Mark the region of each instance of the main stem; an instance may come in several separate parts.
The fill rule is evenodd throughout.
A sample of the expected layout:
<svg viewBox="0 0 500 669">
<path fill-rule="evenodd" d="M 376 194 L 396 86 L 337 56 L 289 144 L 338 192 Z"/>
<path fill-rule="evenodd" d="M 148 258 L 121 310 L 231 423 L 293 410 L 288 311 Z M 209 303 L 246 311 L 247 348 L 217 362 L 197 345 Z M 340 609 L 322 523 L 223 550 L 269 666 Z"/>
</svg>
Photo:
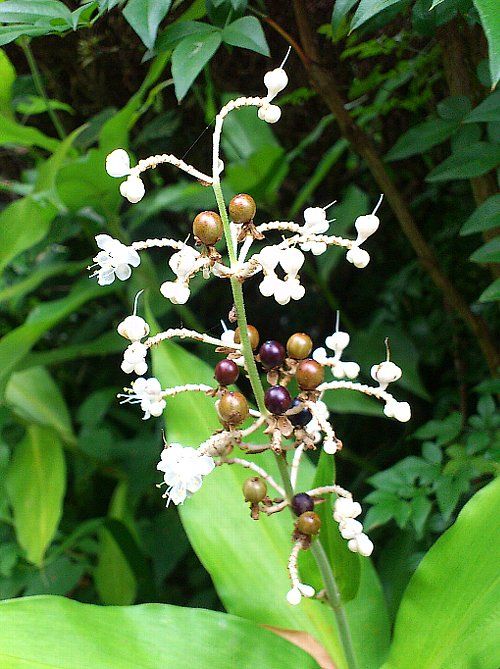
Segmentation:
<svg viewBox="0 0 500 669">
<path fill-rule="evenodd" d="M 348 623 L 337 584 L 326 554 L 318 538 L 312 542 L 311 550 L 321 574 L 329 602 L 336 619 L 339 636 L 347 663 L 348 669 L 358 669 Z M 259 411 L 264 415 L 268 413 L 264 403 L 264 392 L 256 365 L 248 334 L 246 314 L 243 295 L 242 284 L 233 276 L 231 282 L 232 293 L 240 332 L 240 336 L 246 369 Z M 233 267 L 237 262 L 237 256 L 231 233 L 230 223 L 220 183 L 216 179 L 213 184 L 213 188 L 223 225 L 230 263 Z M 293 497 L 294 493 L 291 483 L 287 464 L 285 456 L 275 453 L 276 460 L 287 496 L 289 500 Z"/>
</svg>

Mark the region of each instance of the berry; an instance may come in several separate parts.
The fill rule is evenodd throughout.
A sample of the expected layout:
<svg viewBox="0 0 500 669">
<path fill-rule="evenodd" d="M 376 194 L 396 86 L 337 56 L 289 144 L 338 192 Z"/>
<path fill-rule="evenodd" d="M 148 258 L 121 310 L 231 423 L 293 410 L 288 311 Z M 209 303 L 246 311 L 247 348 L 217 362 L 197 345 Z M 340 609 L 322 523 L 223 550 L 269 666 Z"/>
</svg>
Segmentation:
<svg viewBox="0 0 500 669">
<path fill-rule="evenodd" d="M 238 194 L 232 198 L 229 204 L 229 212 L 231 220 L 235 223 L 240 224 L 244 224 L 253 220 L 256 212 L 256 205 L 254 200 L 249 194 Z"/>
<path fill-rule="evenodd" d="M 298 493 L 292 497 L 291 504 L 292 510 L 298 517 L 307 512 L 310 512 L 314 510 L 314 502 L 313 498 L 306 493 Z"/>
<path fill-rule="evenodd" d="M 259 343 L 260 337 L 258 330 L 252 325 L 247 325 L 247 329 L 248 335 L 252 349 L 253 351 L 257 348 Z M 241 343 L 240 330 L 238 326 L 235 331 L 234 342 L 238 344 Z"/>
<path fill-rule="evenodd" d="M 294 359 L 301 360 L 307 358 L 312 351 L 313 343 L 309 335 L 302 333 L 295 333 L 287 340 L 287 351 L 289 356 Z"/>
<path fill-rule="evenodd" d="M 239 374 L 239 369 L 235 362 L 229 359 L 223 359 L 216 364 L 215 371 L 215 378 L 220 385 L 226 386 L 235 383 L 238 378 Z"/>
<path fill-rule="evenodd" d="M 267 493 L 267 487 L 266 483 L 262 478 L 258 477 L 252 477 L 245 480 L 242 488 L 245 499 L 247 502 L 256 503 L 260 502 L 266 497 Z"/>
<path fill-rule="evenodd" d="M 217 406 L 217 411 L 222 422 L 235 426 L 240 424 L 247 418 L 249 411 L 247 400 L 240 392 L 225 392 L 221 398 Z"/>
<path fill-rule="evenodd" d="M 305 427 L 313 418 L 312 414 L 309 409 L 303 408 L 300 412 L 292 414 L 286 415 L 294 427 Z M 303 403 L 297 398 L 293 399 L 290 409 L 293 408 Z"/>
<path fill-rule="evenodd" d="M 222 220 L 218 214 L 212 211 L 205 211 L 198 214 L 193 221 L 193 233 L 202 243 L 208 246 L 212 246 L 222 238 L 223 230 Z"/>
<path fill-rule="evenodd" d="M 297 530 L 303 534 L 308 535 L 314 535 L 318 533 L 320 529 L 321 525 L 321 521 L 318 515 L 312 511 L 308 511 L 301 514 L 298 519 L 296 523 Z"/>
<path fill-rule="evenodd" d="M 259 355 L 260 361 L 265 369 L 270 369 L 278 367 L 284 362 L 286 354 L 285 349 L 279 341 L 269 340 L 262 344 L 259 350 Z"/>
<path fill-rule="evenodd" d="M 296 379 L 299 386 L 302 390 L 313 390 L 323 382 L 324 378 L 324 370 L 322 365 L 313 359 L 305 359 L 300 362 L 296 370 Z"/>
<path fill-rule="evenodd" d="M 284 386 L 276 385 L 267 389 L 264 400 L 266 408 L 273 414 L 281 415 L 290 407 L 292 400 L 288 391 Z"/>
</svg>

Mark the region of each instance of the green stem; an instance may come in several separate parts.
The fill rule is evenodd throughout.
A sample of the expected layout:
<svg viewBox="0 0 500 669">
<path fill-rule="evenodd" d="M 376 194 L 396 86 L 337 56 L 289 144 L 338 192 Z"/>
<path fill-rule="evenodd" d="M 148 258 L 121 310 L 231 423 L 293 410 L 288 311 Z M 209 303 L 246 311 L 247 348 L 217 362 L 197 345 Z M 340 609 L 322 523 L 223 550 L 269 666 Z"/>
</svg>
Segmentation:
<svg viewBox="0 0 500 669">
<path fill-rule="evenodd" d="M 45 90 L 40 72 L 34 57 L 27 38 L 21 38 L 20 43 L 27 60 L 33 79 L 37 92 L 43 99 L 47 107 L 47 111 L 59 137 L 62 141 L 66 137 L 66 133 L 54 109 L 51 108 L 49 99 Z"/>
<path fill-rule="evenodd" d="M 319 540 L 318 538 L 311 544 L 311 550 L 322 576 L 329 602 L 336 619 L 339 636 L 344 652 L 347 663 L 348 669 L 358 669 L 348 623 L 337 584 L 326 554 Z M 248 336 L 246 315 L 243 296 L 242 285 L 237 279 L 231 278 L 231 285 L 240 333 L 243 354 L 248 375 L 258 408 L 262 415 L 268 414 L 264 402 L 264 392 L 255 362 L 253 351 Z M 224 233 L 231 267 L 237 262 L 236 252 L 231 235 L 230 224 L 220 183 L 214 182 L 213 187 L 224 229 Z M 287 499 L 292 499 L 294 492 L 291 483 L 287 464 L 285 456 L 275 453 L 276 460 L 286 493 Z"/>
</svg>

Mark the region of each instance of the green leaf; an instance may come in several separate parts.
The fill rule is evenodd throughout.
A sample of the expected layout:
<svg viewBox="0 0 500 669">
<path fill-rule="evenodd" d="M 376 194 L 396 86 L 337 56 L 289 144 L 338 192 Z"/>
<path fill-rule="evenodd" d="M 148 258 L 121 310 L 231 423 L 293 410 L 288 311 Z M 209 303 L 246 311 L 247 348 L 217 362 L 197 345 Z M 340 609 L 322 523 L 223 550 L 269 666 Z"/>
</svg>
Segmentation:
<svg viewBox="0 0 500 669">
<path fill-rule="evenodd" d="M 387 160 L 400 160 L 415 155 L 419 155 L 449 138 L 458 128 L 458 122 L 438 118 L 426 121 L 412 128 L 399 137 L 397 141 L 389 151 L 386 156 Z"/>
<path fill-rule="evenodd" d="M 427 182 L 436 182 L 460 179 L 468 179 L 482 175 L 497 167 L 500 163 L 500 146 L 498 145 L 485 142 L 476 142 L 468 146 L 458 150 L 432 170 L 426 178 Z"/>
<path fill-rule="evenodd" d="M 71 13 L 64 3 L 57 0 L 7 0 L 0 5 L 0 22 L 7 23 L 35 22 L 42 20 L 62 19 L 71 26 Z"/>
<path fill-rule="evenodd" d="M 29 274 L 25 277 L 12 284 L 7 286 L 0 291 L 0 303 L 18 298 L 34 290 L 48 278 L 62 274 L 74 275 L 84 270 L 88 262 L 76 261 L 69 261 L 67 262 L 55 262 L 30 269 Z"/>
<path fill-rule="evenodd" d="M 169 49 L 177 44 L 184 38 L 191 35 L 197 35 L 199 36 L 219 31 L 216 27 L 210 24 L 197 21 L 188 21 L 177 21 L 166 28 L 158 37 L 155 48 L 157 52 Z"/>
<path fill-rule="evenodd" d="M 500 225 L 500 194 L 495 194 L 490 197 L 481 204 L 470 216 L 463 225 L 460 231 L 460 235 L 463 236 L 480 232 L 494 228 Z"/>
<path fill-rule="evenodd" d="M 496 669 L 500 664 L 500 647 L 497 642 L 500 631 L 498 611 L 499 577 L 497 556 L 492 548 L 500 541 L 500 518 L 497 511 L 500 501 L 500 480 L 496 480 L 477 493 L 463 509 L 454 525 L 434 544 L 419 565 L 403 597 L 396 620 L 393 642 L 388 660 L 382 669 L 413 669 L 417 657 L 419 669 Z M 479 620 L 481 633 L 477 633 Z"/>
<path fill-rule="evenodd" d="M 0 50 L 0 81 L 2 81 L 2 86 L 0 92 L 0 113 L 9 116 L 12 114 L 11 104 L 12 94 L 12 89 L 16 76 L 16 72 L 12 64 L 4 50 Z"/>
<path fill-rule="evenodd" d="M 184 97 L 194 81 L 203 68 L 209 61 L 218 49 L 221 43 L 221 36 L 220 32 L 211 32 L 204 35 L 194 34 L 184 38 L 176 47 L 172 55 L 172 74 L 174 81 L 176 95 L 179 103 Z"/>
<path fill-rule="evenodd" d="M 268 44 L 259 20 L 253 16 L 245 16 L 231 23 L 224 28 L 222 32 L 222 40 L 227 44 L 251 50 L 266 56 L 270 55 Z"/>
<path fill-rule="evenodd" d="M 433 9 L 438 5 L 445 1 L 446 0 L 433 0 L 431 7 L 430 5 L 429 11 Z"/>
<path fill-rule="evenodd" d="M 336 0 L 333 7 L 331 22 L 332 29 L 332 33 L 335 35 L 337 31 L 340 27 L 350 11 L 359 0 Z"/>
<path fill-rule="evenodd" d="M 66 483 L 66 469 L 62 445 L 56 433 L 50 428 L 33 425 L 29 426 L 23 440 L 16 445 L 6 476 L 6 490 L 13 509 L 15 529 L 18 541 L 25 551 L 27 560 L 39 566 L 43 563 L 45 553 L 55 534 L 62 514 L 63 501 Z"/>
<path fill-rule="evenodd" d="M 358 28 L 381 12 L 394 5 L 402 4 L 402 0 L 361 0 L 352 20 L 350 28 L 351 32 Z"/>
<path fill-rule="evenodd" d="M 28 116 L 46 112 L 50 109 L 65 111 L 74 114 L 75 112 L 71 106 L 57 100 L 45 100 L 44 98 L 33 95 L 28 95 L 16 100 L 14 106 L 16 111 L 20 114 Z"/>
<path fill-rule="evenodd" d="M 161 22 L 168 12 L 172 4 L 172 0 L 129 0 L 122 14 L 130 25 L 139 36 L 144 44 L 148 49 L 152 49 L 155 43 L 158 29 Z"/>
<path fill-rule="evenodd" d="M 482 246 L 470 256 L 470 260 L 479 263 L 496 263 L 500 262 L 500 237 L 496 237 Z"/>
<path fill-rule="evenodd" d="M 483 291 L 479 298 L 479 302 L 487 302 L 496 301 L 500 300 L 500 278 L 498 278 Z"/>
<path fill-rule="evenodd" d="M 340 389 L 326 392 L 324 399 L 332 413 L 347 414 L 353 414 L 371 416 L 376 416 L 382 418 L 386 418 L 381 411 L 381 406 L 379 402 L 355 390 Z"/>
<path fill-rule="evenodd" d="M 286 603 L 285 595 L 289 588 L 286 565 L 290 549 L 292 521 L 289 515 L 282 513 L 253 522 L 248 518 L 248 509 L 242 500 L 241 487 L 248 474 L 238 466 L 221 466 L 204 479 L 202 488 L 180 508 L 183 523 L 194 549 L 212 578 L 220 598 L 228 611 L 262 624 L 309 632 L 322 643 L 341 669 L 346 667 L 331 616 L 326 608 L 311 600 L 304 600 L 300 607 L 292 607 Z M 361 585 L 357 597 L 346 605 L 363 669 L 378 666 L 385 656 L 388 640 L 387 619 L 380 586 L 370 564 L 367 560 L 362 568 Z M 185 393 L 170 400 L 167 405 L 166 423 L 168 440 L 196 447 L 219 426 L 212 399 L 203 395 Z M 154 373 L 164 384 L 170 386 L 192 382 L 213 384 L 213 370 L 196 357 L 172 342 L 165 342 L 152 351 Z M 312 485 L 313 474 L 311 466 L 306 459 L 301 467 L 300 488 Z M 259 456 L 259 464 L 279 478 L 273 455 L 266 453 Z"/>
<path fill-rule="evenodd" d="M 498 4 L 496 0 L 474 0 L 474 4 L 479 13 L 481 20 L 488 41 L 489 53 L 489 59 L 492 87 L 495 87 L 500 78 L 500 14 L 498 10 Z"/>
<path fill-rule="evenodd" d="M 33 669 L 40 666 L 62 669 L 79 669 L 159 669 L 234 669 L 236 663 L 242 669 L 261 667 L 267 669 L 318 669 L 316 662 L 305 652 L 271 632 L 255 624 L 224 613 L 159 604 L 149 604 L 132 607 L 101 607 L 81 603 L 64 598 L 47 596 L 21 599 L 0 602 L 1 625 L 0 630 L 0 664 L 6 669 Z"/>
<path fill-rule="evenodd" d="M 71 444 L 76 444 L 76 438 L 73 432 L 70 415 L 65 401 L 58 387 L 47 370 L 42 367 L 32 367 L 32 368 L 12 374 L 6 388 L 6 401 L 14 408 L 17 413 L 28 421 L 54 428 L 63 440 Z"/>
<path fill-rule="evenodd" d="M 30 147 L 35 146 L 52 152 L 56 150 L 60 144 L 60 141 L 47 136 L 37 129 L 32 127 L 22 125 L 14 120 L 9 118 L 4 114 L 0 114 L 0 145 L 14 144 L 15 145 Z"/>
<path fill-rule="evenodd" d="M 462 121 L 470 111 L 472 107 L 472 104 L 469 98 L 465 96 L 451 96 L 438 103 L 437 108 L 437 112 L 442 119 L 456 121 Z"/>
<path fill-rule="evenodd" d="M 500 117 L 500 91 L 494 91 L 467 115 L 463 120 L 464 123 L 489 122 L 497 122 Z"/>
</svg>

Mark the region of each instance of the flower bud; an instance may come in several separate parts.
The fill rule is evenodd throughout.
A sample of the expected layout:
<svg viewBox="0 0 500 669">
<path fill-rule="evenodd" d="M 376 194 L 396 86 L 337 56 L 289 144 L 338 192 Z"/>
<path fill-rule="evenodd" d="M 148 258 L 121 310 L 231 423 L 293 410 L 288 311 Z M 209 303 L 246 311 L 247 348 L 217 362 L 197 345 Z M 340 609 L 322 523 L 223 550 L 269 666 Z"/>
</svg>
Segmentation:
<svg viewBox="0 0 500 669">
<path fill-rule="evenodd" d="M 109 154 L 106 158 L 106 171 L 110 177 L 122 177 L 128 175 L 130 171 L 130 160 L 127 152 L 123 149 L 116 149 Z"/>
<path fill-rule="evenodd" d="M 334 518 L 337 523 L 347 518 L 355 518 L 360 515 L 362 511 L 361 506 L 358 502 L 356 502 L 349 498 L 339 497 L 336 501 L 334 507 Z"/>
<path fill-rule="evenodd" d="M 348 332 L 338 331 L 331 335 L 326 338 L 325 342 L 326 346 L 337 353 L 340 353 L 348 346 L 350 339 Z"/>
<path fill-rule="evenodd" d="M 363 525 L 358 521 L 352 518 L 347 518 L 339 522 L 339 530 L 343 538 L 347 540 L 350 540 L 361 534 L 363 531 Z"/>
<path fill-rule="evenodd" d="M 266 73 L 264 77 L 264 84 L 268 90 L 268 94 L 267 98 L 271 100 L 287 86 L 288 82 L 288 77 L 284 69 L 280 67 Z"/>
<path fill-rule="evenodd" d="M 281 114 L 281 109 L 277 105 L 267 104 L 258 109 L 258 115 L 259 119 L 271 124 L 275 123 L 280 120 Z"/>
<path fill-rule="evenodd" d="M 190 294 L 190 290 L 188 285 L 181 283 L 177 282 L 173 282 L 167 281 L 162 284 L 160 288 L 160 292 L 168 299 L 174 304 L 184 304 L 188 301 Z"/>
<path fill-rule="evenodd" d="M 386 387 L 390 383 L 394 382 L 400 379 L 402 375 L 402 369 L 390 361 L 385 361 L 377 365 L 372 366 L 371 373 L 372 378 L 380 383 L 380 385 Z"/>
<path fill-rule="evenodd" d="M 408 422 L 411 418 L 411 408 L 408 402 L 398 402 L 395 400 L 391 400 L 386 403 L 384 409 L 384 413 L 387 417 L 396 419 L 401 422 Z"/>
<path fill-rule="evenodd" d="M 133 342 L 138 341 L 149 334 L 150 330 L 149 326 L 143 318 L 135 315 L 132 315 L 127 317 L 118 325 L 117 330 L 121 336 L 128 339 Z"/>
<path fill-rule="evenodd" d="M 346 260 L 358 268 L 363 268 L 367 266 L 370 261 L 369 253 L 362 249 L 357 246 L 353 246 L 346 254 Z"/>
<path fill-rule="evenodd" d="M 305 261 L 305 255 L 297 248 L 287 248 L 281 252 L 279 259 L 279 263 L 287 275 L 294 278 L 297 275 Z"/>
<path fill-rule="evenodd" d="M 294 587 L 287 593 L 286 598 L 289 604 L 294 606 L 299 604 L 302 598 L 302 594 L 299 589 L 298 587 Z"/>
<path fill-rule="evenodd" d="M 350 540 L 348 543 L 348 547 L 352 552 L 356 552 L 365 557 L 371 556 L 374 547 L 372 542 L 366 534 L 362 533 L 355 538 Z"/>
<path fill-rule="evenodd" d="M 358 233 L 357 242 L 359 245 L 363 242 L 369 237 L 375 233 L 379 226 L 380 222 L 379 218 L 373 214 L 368 215 L 360 216 L 356 219 L 355 223 L 355 227 Z"/>
<path fill-rule="evenodd" d="M 304 219 L 307 226 L 315 226 L 324 224 L 326 221 L 326 213 L 324 209 L 319 207 L 309 207 L 304 210 Z"/>
<path fill-rule="evenodd" d="M 301 593 L 304 597 L 309 598 L 314 597 L 315 593 L 315 589 L 311 586 L 306 584 L 302 584 L 302 583 L 297 586 Z"/>
<path fill-rule="evenodd" d="M 145 189 L 144 185 L 142 181 L 139 177 L 133 176 L 129 176 L 126 181 L 122 182 L 120 185 L 120 192 L 128 201 L 132 203 L 136 203 L 140 201 L 143 197 L 145 193 Z"/>
<path fill-rule="evenodd" d="M 355 362 L 342 362 L 344 374 L 347 378 L 352 380 L 358 376 L 360 372 L 360 366 Z"/>
</svg>

